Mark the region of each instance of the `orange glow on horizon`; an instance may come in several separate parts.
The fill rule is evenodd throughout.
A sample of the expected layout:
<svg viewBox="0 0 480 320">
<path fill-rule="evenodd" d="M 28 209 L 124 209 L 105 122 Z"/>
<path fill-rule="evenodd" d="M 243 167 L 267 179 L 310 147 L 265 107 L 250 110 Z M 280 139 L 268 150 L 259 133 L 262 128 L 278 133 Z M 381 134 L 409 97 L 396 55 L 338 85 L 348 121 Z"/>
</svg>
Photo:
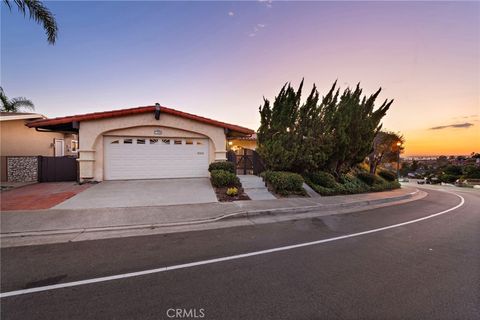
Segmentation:
<svg viewBox="0 0 480 320">
<path fill-rule="evenodd" d="M 440 130 L 424 130 L 412 131 L 405 134 L 406 137 L 405 150 L 404 156 L 409 156 L 448 155 L 468 155 L 474 152 L 480 152 L 480 131 L 477 126 L 467 129 L 458 129 L 452 128 Z"/>
</svg>

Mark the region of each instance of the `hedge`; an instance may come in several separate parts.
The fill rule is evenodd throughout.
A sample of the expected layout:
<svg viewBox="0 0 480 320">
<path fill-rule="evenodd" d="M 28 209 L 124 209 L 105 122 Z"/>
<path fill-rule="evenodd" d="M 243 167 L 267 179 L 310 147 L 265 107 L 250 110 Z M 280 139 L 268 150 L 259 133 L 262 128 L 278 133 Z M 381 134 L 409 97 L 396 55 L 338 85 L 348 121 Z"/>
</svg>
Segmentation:
<svg viewBox="0 0 480 320">
<path fill-rule="evenodd" d="M 210 172 L 214 171 L 215 170 L 222 170 L 230 172 L 235 174 L 235 165 L 233 162 L 227 161 L 223 161 L 221 162 L 214 162 L 210 163 L 208 170 Z"/>
<path fill-rule="evenodd" d="M 374 174 L 369 173 L 365 172 L 361 172 L 357 174 L 357 176 L 358 178 L 365 183 L 370 186 L 374 185 L 376 183 L 380 183 L 384 180 Z"/>
<path fill-rule="evenodd" d="M 235 187 L 240 186 L 240 182 L 238 177 L 233 173 L 228 171 L 222 170 L 212 170 L 211 173 L 211 182 L 214 187 L 222 188 L 223 187 Z"/>
<path fill-rule="evenodd" d="M 307 184 L 314 190 L 321 195 L 326 196 L 338 195 L 353 194 L 390 190 L 400 188 L 398 181 L 388 181 L 380 177 L 365 172 L 361 172 L 354 175 L 350 173 L 339 178 L 340 182 L 335 181 L 334 185 L 330 187 L 326 187 L 315 183 L 313 179 L 311 179 L 312 175 L 307 175 L 306 180 Z"/>
<path fill-rule="evenodd" d="M 397 177 L 395 173 L 388 171 L 381 171 L 377 174 L 381 177 L 387 181 L 395 181 Z"/>
<path fill-rule="evenodd" d="M 304 194 L 303 184 L 304 180 L 302 176 L 296 173 L 277 171 L 265 171 L 262 175 L 267 183 L 273 188 L 275 192 L 282 195 L 295 194 Z"/>
<path fill-rule="evenodd" d="M 336 180 L 335 180 L 334 176 L 329 173 L 321 171 L 317 172 L 309 173 L 306 176 L 311 182 L 317 185 L 327 188 L 335 188 L 337 184 Z"/>
<path fill-rule="evenodd" d="M 449 174 L 445 174 L 447 173 L 440 175 L 439 179 L 440 177 L 441 182 L 448 183 L 453 183 L 457 181 L 460 177 L 460 176 Z"/>
</svg>

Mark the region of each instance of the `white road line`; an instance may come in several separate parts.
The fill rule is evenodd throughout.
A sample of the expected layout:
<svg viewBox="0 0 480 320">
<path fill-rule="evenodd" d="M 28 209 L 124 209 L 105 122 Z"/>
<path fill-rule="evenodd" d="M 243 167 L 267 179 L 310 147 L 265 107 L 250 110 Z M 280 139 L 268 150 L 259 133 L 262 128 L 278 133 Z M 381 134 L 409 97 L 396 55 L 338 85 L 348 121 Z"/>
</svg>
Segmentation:
<svg viewBox="0 0 480 320">
<path fill-rule="evenodd" d="M 110 276 L 58 284 L 0 293 L 0 298 L 15 296 L 32 293 L 84 285 L 89 284 L 109 281 L 140 276 L 199 266 L 209 264 L 261 255 L 315 245 L 355 237 L 400 227 L 436 217 L 443 214 L 450 212 L 464 205 L 465 201 L 463 197 L 455 193 L 447 192 L 455 195 L 461 199 L 460 203 L 453 207 L 443 211 L 420 218 L 392 225 L 351 234 L 309 242 L 263 250 L 241 254 L 182 264 L 141 271 Z"/>
</svg>

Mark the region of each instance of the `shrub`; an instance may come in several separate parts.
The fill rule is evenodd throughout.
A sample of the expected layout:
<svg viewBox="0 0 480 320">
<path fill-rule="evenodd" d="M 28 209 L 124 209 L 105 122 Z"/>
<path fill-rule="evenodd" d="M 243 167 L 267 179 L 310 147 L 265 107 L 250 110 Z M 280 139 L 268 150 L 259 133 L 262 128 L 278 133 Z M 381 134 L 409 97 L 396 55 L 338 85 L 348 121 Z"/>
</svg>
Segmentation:
<svg viewBox="0 0 480 320">
<path fill-rule="evenodd" d="M 467 166 L 464 171 L 465 171 L 465 176 L 463 177 L 470 179 L 480 179 L 480 167 L 478 167 L 470 165 L 471 166 Z"/>
<path fill-rule="evenodd" d="M 223 161 L 221 162 L 216 162 L 210 163 L 208 170 L 210 172 L 214 171 L 215 170 L 222 170 L 230 172 L 235 174 L 235 165 L 233 162 L 227 161 Z"/>
<path fill-rule="evenodd" d="M 320 186 L 327 188 L 335 188 L 337 184 L 337 183 L 334 177 L 329 173 L 321 171 L 317 171 L 319 172 L 315 172 L 307 174 L 307 178 L 313 183 Z"/>
<path fill-rule="evenodd" d="M 301 175 L 295 173 L 278 171 L 266 171 L 264 175 L 266 182 L 270 184 L 273 187 L 274 191 L 280 194 L 293 194 L 304 193 L 303 184 L 304 181 Z"/>
<path fill-rule="evenodd" d="M 345 183 L 342 185 L 344 194 L 351 194 L 364 193 L 370 191 L 370 187 L 365 183 L 357 177 L 353 177 L 349 179 L 346 179 Z"/>
<path fill-rule="evenodd" d="M 445 167 L 443 171 L 447 174 L 450 175 L 454 175 L 458 176 L 462 175 L 462 167 L 454 165 L 450 165 L 446 167 Z"/>
<path fill-rule="evenodd" d="M 337 195 L 339 194 L 337 189 L 335 188 L 329 188 L 323 187 L 319 185 L 308 183 L 311 188 L 316 192 L 321 195 L 324 196 L 330 196 Z M 308 182 L 308 180 L 306 181 Z"/>
<path fill-rule="evenodd" d="M 380 183 L 382 182 L 381 178 L 380 178 L 373 174 L 364 172 L 359 172 L 356 177 L 365 183 L 370 186 L 374 185 L 376 183 Z"/>
<path fill-rule="evenodd" d="M 223 170 L 212 170 L 211 173 L 211 182 L 214 187 L 219 187 L 217 188 L 226 187 L 234 187 L 240 185 L 240 183 L 238 177 L 233 173 Z"/>
<path fill-rule="evenodd" d="M 401 187 L 399 182 L 397 181 L 393 181 L 387 182 L 389 181 L 384 181 L 383 183 L 375 184 L 372 186 L 371 186 L 369 191 L 373 192 L 384 191 L 400 188 Z"/>
<path fill-rule="evenodd" d="M 313 181 L 307 177 L 306 182 L 318 193 L 323 196 L 327 196 L 347 194 L 355 194 L 369 192 L 373 192 L 389 190 L 400 188 L 400 185 L 398 181 L 387 181 L 377 176 L 366 173 L 359 173 L 355 176 L 349 173 L 340 177 L 340 182 L 338 182 L 332 187 L 326 187 L 313 183 Z M 359 177 L 359 175 L 363 177 L 362 174 L 366 174 L 367 178 L 364 179 L 373 184 L 370 185 Z"/>
<path fill-rule="evenodd" d="M 460 176 L 449 174 L 443 174 L 439 177 L 441 182 L 448 183 L 454 183 L 458 178 L 459 180 Z"/>
<path fill-rule="evenodd" d="M 381 171 L 377 174 L 381 177 L 387 181 L 394 181 L 396 180 L 396 176 L 393 172 L 389 171 Z"/>
<path fill-rule="evenodd" d="M 238 195 L 238 188 L 234 187 L 230 187 L 232 188 L 228 188 L 226 192 L 227 195 L 230 196 L 234 196 Z"/>
</svg>

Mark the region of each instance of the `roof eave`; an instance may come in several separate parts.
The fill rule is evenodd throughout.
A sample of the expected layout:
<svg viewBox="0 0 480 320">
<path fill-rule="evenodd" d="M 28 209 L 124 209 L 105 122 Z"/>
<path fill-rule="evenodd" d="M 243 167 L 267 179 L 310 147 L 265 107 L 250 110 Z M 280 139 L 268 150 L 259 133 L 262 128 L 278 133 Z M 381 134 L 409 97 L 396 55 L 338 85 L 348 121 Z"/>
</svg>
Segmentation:
<svg viewBox="0 0 480 320">
<path fill-rule="evenodd" d="M 71 116 L 58 118 L 36 120 L 28 123 L 27 126 L 33 128 L 44 128 L 51 127 L 58 125 L 76 122 L 89 121 L 97 120 L 107 118 L 120 117 L 143 113 L 152 112 L 155 110 L 155 106 L 145 106 L 136 108 L 116 110 L 112 111 L 93 113 L 75 116 Z M 218 121 L 191 114 L 165 107 L 161 107 L 161 112 L 209 124 L 215 126 L 220 127 L 245 135 L 249 135 L 254 133 L 253 130 L 239 126 Z"/>
</svg>

